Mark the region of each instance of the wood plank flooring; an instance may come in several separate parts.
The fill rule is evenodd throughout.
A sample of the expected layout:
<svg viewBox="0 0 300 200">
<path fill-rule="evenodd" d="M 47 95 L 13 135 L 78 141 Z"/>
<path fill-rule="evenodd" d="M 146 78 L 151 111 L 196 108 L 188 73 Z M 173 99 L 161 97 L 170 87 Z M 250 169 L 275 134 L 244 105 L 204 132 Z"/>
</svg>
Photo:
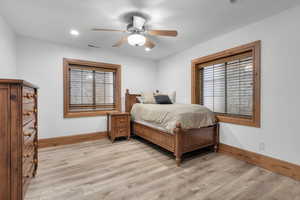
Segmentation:
<svg viewBox="0 0 300 200">
<path fill-rule="evenodd" d="M 235 159 L 226 155 L 213 153 L 206 151 L 200 151 L 187 156 L 181 167 L 177 167 L 171 154 L 142 140 L 118 141 L 112 144 L 107 138 L 102 140 L 42 149 L 39 154 L 39 167 L 37 176 L 32 182 L 26 194 L 26 200 L 153 200 L 157 199 L 168 200 L 188 200 L 192 199 L 201 200 L 270 200 L 300 200 L 300 182 L 271 172 Z"/>
</svg>

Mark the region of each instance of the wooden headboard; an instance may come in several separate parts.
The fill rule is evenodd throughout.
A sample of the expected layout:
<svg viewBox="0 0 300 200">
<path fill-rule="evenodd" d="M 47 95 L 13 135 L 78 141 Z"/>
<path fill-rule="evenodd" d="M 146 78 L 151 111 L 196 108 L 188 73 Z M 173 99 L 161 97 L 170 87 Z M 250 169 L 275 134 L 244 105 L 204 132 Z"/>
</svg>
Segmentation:
<svg viewBox="0 0 300 200">
<path fill-rule="evenodd" d="M 133 105 L 136 103 L 138 103 L 138 101 L 136 97 L 141 96 L 140 94 L 131 94 L 129 93 L 129 89 L 126 89 L 125 100 L 125 112 L 129 112 L 130 114 Z"/>
<path fill-rule="evenodd" d="M 138 99 L 135 97 L 141 96 L 141 94 L 131 94 L 129 93 L 129 89 L 126 89 L 125 100 L 125 112 L 129 112 L 130 114 L 133 105 L 136 103 L 139 103 Z M 159 93 L 159 90 L 156 90 L 156 93 Z"/>
</svg>

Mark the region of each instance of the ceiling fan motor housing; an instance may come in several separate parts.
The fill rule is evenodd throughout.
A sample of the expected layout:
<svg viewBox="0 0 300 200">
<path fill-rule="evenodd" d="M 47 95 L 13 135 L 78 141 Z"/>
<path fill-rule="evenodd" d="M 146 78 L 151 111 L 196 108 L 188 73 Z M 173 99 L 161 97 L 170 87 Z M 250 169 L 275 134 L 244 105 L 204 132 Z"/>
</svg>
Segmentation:
<svg viewBox="0 0 300 200">
<path fill-rule="evenodd" d="M 145 27 L 144 26 L 140 29 L 133 26 L 133 24 L 128 24 L 127 27 L 127 31 L 131 33 L 138 33 L 145 32 Z"/>
<path fill-rule="evenodd" d="M 136 33 L 145 32 L 145 26 L 144 26 L 146 22 L 146 21 L 147 20 L 142 17 L 136 16 L 132 16 L 132 23 L 128 24 L 127 27 L 127 31 L 128 31 L 132 33 Z"/>
</svg>

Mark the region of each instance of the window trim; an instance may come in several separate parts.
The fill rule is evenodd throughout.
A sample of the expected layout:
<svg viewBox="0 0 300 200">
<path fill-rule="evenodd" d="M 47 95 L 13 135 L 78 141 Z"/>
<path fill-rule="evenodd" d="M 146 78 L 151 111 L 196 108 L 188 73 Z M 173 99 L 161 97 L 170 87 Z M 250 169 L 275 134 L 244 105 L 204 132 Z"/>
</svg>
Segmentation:
<svg viewBox="0 0 300 200">
<path fill-rule="evenodd" d="M 191 67 L 191 104 L 199 104 L 200 91 L 199 84 L 199 65 L 219 59 L 220 59 L 249 51 L 252 51 L 253 55 L 253 82 L 254 80 L 253 89 L 253 116 L 250 118 L 246 118 L 234 116 L 224 115 L 217 115 L 218 120 L 221 122 L 231 123 L 241 125 L 251 126 L 255 127 L 260 128 L 261 124 L 260 121 L 261 121 L 260 117 L 261 111 L 261 99 L 260 95 L 261 91 L 260 81 L 261 77 L 260 73 L 261 69 L 261 41 L 259 40 L 254 42 L 236 47 L 203 57 L 197 58 L 192 60 Z"/>
<path fill-rule="evenodd" d="M 111 112 L 120 111 L 121 109 L 121 65 L 115 64 L 106 63 L 89 61 L 74 59 L 67 58 L 63 58 L 63 71 L 64 93 L 64 118 L 88 117 L 93 116 L 101 116 Z M 112 69 L 116 71 L 115 79 L 116 83 L 115 90 L 115 97 L 116 101 L 115 104 L 116 108 L 114 110 L 108 111 L 81 111 L 73 112 L 69 110 L 69 103 L 70 99 L 69 94 L 70 94 L 69 85 L 69 71 L 70 65 L 78 65 L 91 67 L 108 69 Z"/>
</svg>

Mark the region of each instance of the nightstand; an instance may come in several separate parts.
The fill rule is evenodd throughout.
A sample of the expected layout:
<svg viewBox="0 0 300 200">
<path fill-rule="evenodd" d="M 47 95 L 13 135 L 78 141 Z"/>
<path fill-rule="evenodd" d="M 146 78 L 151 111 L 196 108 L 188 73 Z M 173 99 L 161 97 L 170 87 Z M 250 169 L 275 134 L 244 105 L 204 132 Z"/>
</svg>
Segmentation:
<svg viewBox="0 0 300 200">
<path fill-rule="evenodd" d="M 108 135 L 112 142 L 114 142 L 115 138 L 120 137 L 127 137 L 129 140 L 130 136 L 130 114 L 126 112 L 113 112 L 107 114 L 107 131 Z"/>
</svg>

